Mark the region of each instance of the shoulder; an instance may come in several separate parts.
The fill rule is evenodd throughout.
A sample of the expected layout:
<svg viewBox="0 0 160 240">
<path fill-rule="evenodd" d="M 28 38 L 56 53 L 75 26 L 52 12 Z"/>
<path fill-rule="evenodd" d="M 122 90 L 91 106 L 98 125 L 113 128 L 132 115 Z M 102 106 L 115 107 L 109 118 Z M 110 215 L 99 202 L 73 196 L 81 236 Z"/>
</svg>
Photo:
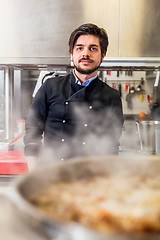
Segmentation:
<svg viewBox="0 0 160 240">
<path fill-rule="evenodd" d="M 63 89 L 67 84 L 68 81 L 69 83 L 70 74 L 67 75 L 63 76 L 61 76 L 53 77 L 49 78 L 43 83 L 39 89 L 36 94 L 36 97 L 40 97 L 41 98 L 43 96 L 49 96 L 53 94 L 59 90 Z"/>
<path fill-rule="evenodd" d="M 44 84 L 42 85 L 47 86 L 55 86 L 57 84 L 61 84 L 66 81 L 68 81 L 69 77 L 70 79 L 70 74 L 67 75 L 63 76 L 61 76 L 53 77 L 46 80 Z"/>
<path fill-rule="evenodd" d="M 62 76 L 53 77 L 46 80 L 43 84 L 40 89 L 42 93 L 43 92 L 47 94 L 52 94 L 53 92 L 63 88 L 69 83 L 70 75 L 69 73 L 68 75 Z"/>
<path fill-rule="evenodd" d="M 105 92 L 110 95 L 112 96 L 116 96 L 119 97 L 120 95 L 119 96 L 119 91 L 118 90 L 111 87 L 106 83 L 102 81 L 99 79 L 98 80 L 98 84 L 101 89 L 101 91 L 105 93 Z"/>
</svg>

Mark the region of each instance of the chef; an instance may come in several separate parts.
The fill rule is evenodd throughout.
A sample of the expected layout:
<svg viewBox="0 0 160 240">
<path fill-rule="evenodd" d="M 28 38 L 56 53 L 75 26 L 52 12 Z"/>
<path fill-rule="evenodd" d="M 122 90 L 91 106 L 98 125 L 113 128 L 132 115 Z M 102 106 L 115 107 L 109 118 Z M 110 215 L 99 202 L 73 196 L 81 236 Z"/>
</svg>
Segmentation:
<svg viewBox="0 0 160 240">
<path fill-rule="evenodd" d="M 122 131 L 123 121 L 123 115 L 121 99 L 118 91 L 110 87 L 98 78 L 98 69 L 106 54 L 108 45 L 108 36 L 104 29 L 90 23 L 81 25 L 72 32 L 69 39 L 69 50 L 75 68 L 71 73 L 65 76 L 59 76 L 47 79 L 38 91 L 32 103 L 26 124 L 26 132 L 24 138 L 25 147 L 24 152 L 27 157 L 29 169 L 34 169 L 38 161 L 56 160 L 64 160 L 71 157 L 81 156 L 94 154 L 114 154 L 118 153 L 119 139 Z"/>
</svg>

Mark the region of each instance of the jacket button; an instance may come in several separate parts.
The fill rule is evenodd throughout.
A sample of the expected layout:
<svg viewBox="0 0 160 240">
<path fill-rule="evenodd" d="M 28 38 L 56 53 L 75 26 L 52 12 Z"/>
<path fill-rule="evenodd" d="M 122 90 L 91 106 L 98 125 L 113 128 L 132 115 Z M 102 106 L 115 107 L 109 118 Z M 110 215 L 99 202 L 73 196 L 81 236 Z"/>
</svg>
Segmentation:
<svg viewBox="0 0 160 240">
<path fill-rule="evenodd" d="M 85 142 L 81 143 L 84 145 L 87 143 Z"/>
<path fill-rule="evenodd" d="M 84 124 L 84 127 L 87 127 L 88 125 L 89 124 Z"/>
<path fill-rule="evenodd" d="M 61 121 L 64 123 L 66 123 L 66 120 Z"/>
<path fill-rule="evenodd" d="M 89 109 L 92 109 L 92 106 L 89 106 Z"/>
<path fill-rule="evenodd" d="M 62 161 L 64 161 L 64 158 L 59 159 Z"/>
<path fill-rule="evenodd" d="M 64 138 L 60 140 L 62 141 L 60 142 L 64 142 Z"/>
<path fill-rule="evenodd" d="M 70 102 L 65 102 L 66 105 L 70 104 L 68 103 Z"/>
</svg>

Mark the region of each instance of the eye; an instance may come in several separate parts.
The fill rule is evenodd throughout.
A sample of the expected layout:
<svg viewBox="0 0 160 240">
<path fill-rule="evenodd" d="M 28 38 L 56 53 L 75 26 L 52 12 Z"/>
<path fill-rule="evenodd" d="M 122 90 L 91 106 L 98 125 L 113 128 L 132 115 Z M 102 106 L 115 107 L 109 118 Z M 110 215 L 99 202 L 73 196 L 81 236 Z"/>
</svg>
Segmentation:
<svg viewBox="0 0 160 240">
<path fill-rule="evenodd" d="M 77 47 L 76 49 L 77 51 L 81 51 L 82 49 L 82 47 Z"/>
<path fill-rule="evenodd" d="M 90 50 L 93 51 L 97 51 L 97 48 L 95 47 L 91 47 Z"/>
</svg>

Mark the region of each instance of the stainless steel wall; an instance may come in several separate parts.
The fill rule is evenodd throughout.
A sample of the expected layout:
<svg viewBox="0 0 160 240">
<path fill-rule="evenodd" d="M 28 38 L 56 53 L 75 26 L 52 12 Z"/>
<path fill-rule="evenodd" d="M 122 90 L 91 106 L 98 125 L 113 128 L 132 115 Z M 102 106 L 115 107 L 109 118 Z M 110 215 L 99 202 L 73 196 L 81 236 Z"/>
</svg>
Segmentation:
<svg viewBox="0 0 160 240">
<path fill-rule="evenodd" d="M 4 0 L 0 0 L 0 63 L 6 63 L 8 58 L 12 58 L 11 62 L 21 63 L 21 61 L 28 63 L 32 59 L 39 58 L 39 63 L 43 63 L 44 59 L 49 63 L 52 58 L 56 58 L 56 62 L 69 57 L 68 50 L 68 39 L 72 30 L 81 24 L 88 22 L 92 22 L 106 29 L 108 33 L 110 43 L 107 57 L 155 57 L 160 56 L 160 30 L 159 26 L 160 14 L 160 0 L 75 0 Z"/>
<path fill-rule="evenodd" d="M 160 21 L 160 0 L 121 0 L 120 26 L 120 56 L 130 57 L 160 57 L 160 29 L 159 25 Z"/>
</svg>

